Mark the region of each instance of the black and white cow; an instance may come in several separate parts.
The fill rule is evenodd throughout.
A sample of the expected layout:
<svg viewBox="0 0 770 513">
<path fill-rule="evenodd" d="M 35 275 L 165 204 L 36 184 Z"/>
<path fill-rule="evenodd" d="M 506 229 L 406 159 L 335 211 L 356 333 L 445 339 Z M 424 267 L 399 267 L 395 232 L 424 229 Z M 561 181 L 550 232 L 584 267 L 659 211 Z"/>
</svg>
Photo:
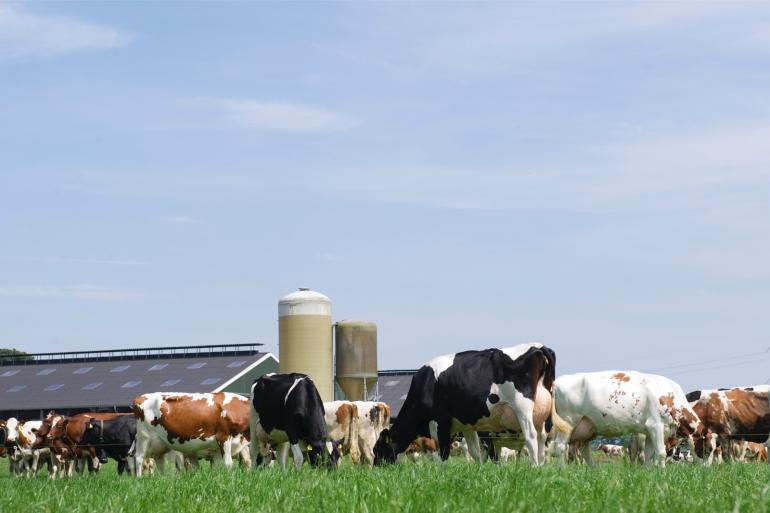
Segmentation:
<svg viewBox="0 0 770 513">
<path fill-rule="evenodd" d="M 414 376 L 405 401 L 392 428 L 381 433 L 375 451 L 375 462 L 393 462 L 418 436 L 430 436 L 438 442 L 442 459 L 446 459 L 449 455 L 453 433 L 464 433 L 471 454 L 476 461 L 482 461 L 478 432 L 522 432 L 533 465 L 541 464 L 545 458 L 546 420 L 550 417 L 552 406 L 552 388 L 555 376 L 555 352 L 541 344 L 524 344 L 507 348 L 470 351 L 436 357 L 425 364 Z"/>
<path fill-rule="evenodd" d="M 96 447 L 102 463 L 106 463 L 106 456 L 116 460 L 118 464 L 118 475 L 126 471 L 133 475 L 134 458 L 129 458 L 129 452 L 136 438 L 136 420 L 134 416 L 120 416 L 108 420 L 88 419 L 82 439 L 81 444 Z"/>
<path fill-rule="evenodd" d="M 303 463 L 303 447 L 309 446 L 308 455 L 311 464 L 318 465 L 326 461 L 330 467 L 335 467 L 338 454 L 335 446 L 330 459 L 326 448 L 327 434 L 324 405 L 318 392 L 311 378 L 304 374 L 292 373 L 290 374 L 269 374 L 261 377 L 254 382 L 251 389 L 252 405 L 250 416 L 250 423 L 252 467 L 256 468 L 259 456 L 267 453 L 271 446 L 279 445 L 278 459 L 282 468 L 286 467 L 289 449 L 291 449 L 296 468 L 300 469 Z"/>
</svg>

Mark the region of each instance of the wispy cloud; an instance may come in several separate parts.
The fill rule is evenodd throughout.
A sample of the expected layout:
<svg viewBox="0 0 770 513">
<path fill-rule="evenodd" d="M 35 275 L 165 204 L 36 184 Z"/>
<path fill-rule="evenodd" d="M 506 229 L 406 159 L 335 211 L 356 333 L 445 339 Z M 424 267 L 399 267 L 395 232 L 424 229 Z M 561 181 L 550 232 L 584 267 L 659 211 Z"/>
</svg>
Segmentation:
<svg viewBox="0 0 770 513">
<path fill-rule="evenodd" d="M 169 223 L 180 224 L 199 224 L 202 222 L 197 219 L 191 217 L 185 216 L 166 216 L 161 219 Z"/>
<path fill-rule="evenodd" d="M 111 259 L 70 258 L 60 257 L 30 257 L 22 259 L 26 261 L 33 262 L 59 264 L 72 264 L 95 265 L 135 266 L 139 266 L 146 265 L 146 262 L 133 260 Z"/>
<path fill-rule="evenodd" d="M 332 110 L 290 102 L 281 102 L 235 99 L 207 99 L 202 101 L 206 104 L 220 111 L 226 120 L 242 128 L 258 130 L 284 132 L 332 132 L 348 130 L 360 124 L 360 120 L 346 114 Z"/>
<path fill-rule="evenodd" d="M 0 7 L 0 59 L 40 57 L 51 57 L 80 51 L 109 49 L 125 46 L 133 40 L 133 35 L 117 29 L 67 17 L 40 15 L 13 5 L 3 4 Z"/>
<path fill-rule="evenodd" d="M 122 301 L 136 299 L 142 296 L 138 293 L 114 289 L 100 286 L 84 284 L 64 286 L 38 286 L 34 285 L 6 286 L 0 286 L 0 297 L 37 298 L 64 299 L 70 299 L 104 301 Z"/>
</svg>

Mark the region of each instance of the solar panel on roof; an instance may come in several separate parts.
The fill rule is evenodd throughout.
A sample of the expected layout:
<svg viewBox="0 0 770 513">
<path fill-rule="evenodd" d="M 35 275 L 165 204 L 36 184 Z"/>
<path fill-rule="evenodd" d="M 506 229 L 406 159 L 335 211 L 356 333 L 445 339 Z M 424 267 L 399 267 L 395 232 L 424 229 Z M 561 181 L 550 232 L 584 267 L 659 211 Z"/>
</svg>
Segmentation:
<svg viewBox="0 0 770 513">
<path fill-rule="evenodd" d="M 74 373 L 72 374 L 83 374 L 87 373 L 93 369 L 93 367 L 81 367 L 72 372 Z"/>
<path fill-rule="evenodd" d="M 166 363 L 159 363 L 161 364 L 156 364 L 149 368 L 148 370 L 151 371 L 158 371 L 163 369 L 167 367 L 169 365 Z"/>
<path fill-rule="evenodd" d="M 197 362 L 187 366 L 187 369 L 199 369 L 205 366 L 206 364 L 206 362 Z"/>
<path fill-rule="evenodd" d="M 97 388 L 102 385 L 102 382 L 93 382 L 95 383 L 90 383 L 81 388 L 84 390 L 92 390 Z"/>
<path fill-rule="evenodd" d="M 62 384 L 51 384 L 53 385 L 49 385 L 43 389 L 46 391 L 53 391 L 61 389 L 64 385 Z"/>
<path fill-rule="evenodd" d="M 181 381 L 181 379 L 170 379 L 165 381 L 159 386 L 163 387 L 166 387 L 175 385 Z"/>
<path fill-rule="evenodd" d="M 387 386 L 389 387 L 397 385 L 399 382 L 399 380 L 391 380 L 384 383 L 383 386 Z"/>
<path fill-rule="evenodd" d="M 25 385 L 15 385 L 13 386 L 6 391 L 9 392 L 18 392 L 28 387 Z"/>
<path fill-rule="evenodd" d="M 202 385 L 211 385 L 215 384 L 220 381 L 221 381 L 221 378 L 208 378 L 201 382 Z"/>
<path fill-rule="evenodd" d="M 141 380 L 135 380 L 133 381 L 129 381 L 125 383 L 120 387 L 122 388 L 131 388 L 135 387 L 141 383 Z"/>
<path fill-rule="evenodd" d="M 43 369 L 35 374 L 39 375 L 49 375 L 56 371 L 56 369 L 54 368 L 45 368 L 47 369 Z"/>
<path fill-rule="evenodd" d="M 242 366 L 247 363 L 245 360 L 238 360 L 232 362 L 227 365 L 228 368 L 237 368 Z"/>
<path fill-rule="evenodd" d="M 110 372 L 115 372 L 115 373 L 119 372 L 123 372 L 132 366 L 130 365 L 120 365 L 122 366 L 118 366 L 112 369 Z"/>
<path fill-rule="evenodd" d="M 0 376 L 4 377 L 8 377 L 13 376 L 19 373 L 19 370 L 11 370 L 7 371 L 3 372 L 5 373 L 0 374 Z"/>
</svg>

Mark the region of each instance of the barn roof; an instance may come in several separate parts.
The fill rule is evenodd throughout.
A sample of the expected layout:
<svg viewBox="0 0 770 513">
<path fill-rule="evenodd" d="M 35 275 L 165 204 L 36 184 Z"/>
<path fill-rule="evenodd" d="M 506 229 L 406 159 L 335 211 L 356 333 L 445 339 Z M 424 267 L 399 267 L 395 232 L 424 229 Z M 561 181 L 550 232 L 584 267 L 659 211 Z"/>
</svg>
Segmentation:
<svg viewBox="0 0 770 513">
<path fill-rule="evenodd" d="M 94 351 L 71 353 L 45 353 L 30 355 L 28 359 L 16 357 L 0 359 L 0 408 L 5 411 L 46 409 L 108 408 L 129 406 L 134 398 L 143 393 L 160 391 L 207 392 L 223 390 L 243 376 L 258 367 L 267 360 L 277 361 L 272 354 L 259 351 L 256 343 L 222 346 L 190 346 L 179 348 L 150 348 L 119 351 Z"/>
<path fill-rule="evenodd" d="M 402 407 L 410 386 L 412 379 L 417 370 L 384 370 L 378 372 L 378 381 L 376 389 L 370 396 L 369 400 L 385 402 L 391 407 L 391 416 L 395 418 Z"/>
</svg>

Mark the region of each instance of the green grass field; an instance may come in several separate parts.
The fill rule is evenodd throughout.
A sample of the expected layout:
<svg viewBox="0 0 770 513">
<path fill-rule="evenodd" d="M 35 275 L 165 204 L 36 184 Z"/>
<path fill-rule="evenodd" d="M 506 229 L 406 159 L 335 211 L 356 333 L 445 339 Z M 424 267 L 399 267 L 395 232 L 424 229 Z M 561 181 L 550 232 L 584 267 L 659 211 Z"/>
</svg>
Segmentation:
<svg viewBox="0 0 770 513">
<path fill-rule="evenodd" d="M 0 512 L 57 511 L 98 513 L 103 511 L 192 512 L 266 511 L 307 512 L 396 512 L 400 513 L 485 511 L 496 512 L 642 512 L 770 512 L 770 464 L 722 464 L 708 468 L 693 464 L 673 465 L 660 469 L 606 463 L 597 467 L 571 466 L 563 468 L 553 465 L 532 469 L 525 463 L 502 465 L 469 465 L 462 461 L 451 461 L 447 464 L 407 463 L 371 470 L 345 466 L 334 472 L 305 468 L 302 472 L 267 469 L 253 472 L 205 467 L 197 471 L 178 474 L 172 472 L 140 479 L 117 476 L 112 462 L 95 477 L 76 477 L 50 483 L 43 474 L 35 479 L 10 478 L 6 460 L 0 460 Z"/>
</svg>

